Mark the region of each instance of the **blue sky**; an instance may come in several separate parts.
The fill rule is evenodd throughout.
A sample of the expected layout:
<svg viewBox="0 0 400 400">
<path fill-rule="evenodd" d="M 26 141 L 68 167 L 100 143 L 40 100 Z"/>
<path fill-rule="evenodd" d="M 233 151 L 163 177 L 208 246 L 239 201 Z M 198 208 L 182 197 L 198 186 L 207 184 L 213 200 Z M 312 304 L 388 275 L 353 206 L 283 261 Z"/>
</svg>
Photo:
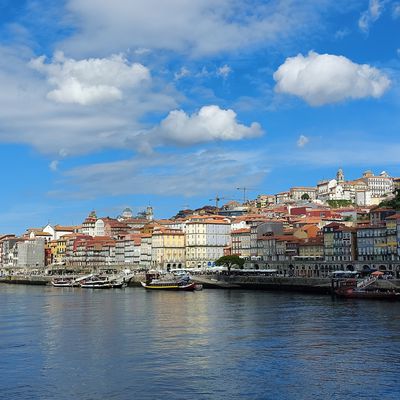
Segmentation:
<svg viewBox="0 0 400 400">
<path fill-rule="evenodd" d="M 116 216 L 127 206 L 136 212 L 151 204 L 158 218 L 169 217 L 185 206 L 194 208 L 207 204 L 218 194 L 227 198 L 242 198 L 236 187 L 248 187 L 249 198 L 261 193 L 273 194 L 297 185 L 315 185 L 318 180 L 333 177 L 340 166 L 348 179 L 357 178 L 366 168 L 400 177 L 400 1 L 382 0 L 311 0 L 307 1 L 215 0 L 112 0 L 0 0 L 0 162 L 3 170 L 0 221 L 0 233 L 20 233 L 29 227 L 53 224 L 79 224 L 93 208 L 102 216 Z"/>
</svg>

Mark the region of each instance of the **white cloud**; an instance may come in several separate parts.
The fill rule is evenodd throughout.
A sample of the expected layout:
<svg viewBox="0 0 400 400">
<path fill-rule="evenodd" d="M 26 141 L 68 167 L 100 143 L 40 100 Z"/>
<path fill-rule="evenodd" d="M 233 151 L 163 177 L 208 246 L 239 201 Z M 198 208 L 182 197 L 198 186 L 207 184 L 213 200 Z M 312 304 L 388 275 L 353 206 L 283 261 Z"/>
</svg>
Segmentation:
<svg viewBox="0 0 400 400">
<path fill-rule="evenodd" d="M 336 39 L 340 40 L 344 38 L 350 34 L 352 32 L 349 29 L 345 28 L 343 29 L 341 29 L 335 32 L 335 35 L 334 35 Z"/>
<path fill-rule="evenodd" d="M 306 136 L 304 135 L 300 135 L 299 139 L 297 141 L 297 146 L 301 148 L 303 148 L 308 142 L 309 144 L 310 139 Z"/>
<path fill-rule="evenodd" d="M 250 126 L 246 126 L 237 122 L 236 117 L 236 113 L 230 109 L 226 110 L 222 109 L 215 105 L 203 106 L 197 113 L 190 115 L 181 110 L 177 110 L 171 111 L 155 130 L 156 135 L 167 140 L 180 144 L 192 144 L 218 140 L 237 140 L 260 136 L 262 132 L 261 126 L 257 123 L 253 122 Z"/>
<path fill-rule="evenodd" d="M 225 64 L 225 65 L 217 69 L 217 76 L 221 76 L 224 79 L 226 79 L 232 71 L 231 67 Z"/>
<path fill-rule="evenodd" d="M 235 51 L 257 45 L 265 46 L 276 45 L 280 46 L 289 38 L 298 37 L 299 33 L 319 27 L 321 15 L 334 7 L 348 8 L 347 0 L 312 0 L 305 2 L 294 0 L 268 1 L 216 0 L 170 0 L 166 1 L 154 0 L 66 0 L 66 9 L 69 19 L 75 23 L 75 33 L 63 43 L 62 47 L 70 54 L 101 54 L 124 51 L 129 48 L 164 49 L 197 57 L 228 51 Z"/>
<path fill-rule="evenodd" d="M 348 99 L 356 99 L 368 97 L 380 98 L 390 85 L 390 81 L 388 77 L 377 69 L 366 64 L 357 64 L 343 56 L 339 56 L 326 54 L 321 55 L 311 51 L 307 56 L 299 55 L 286 59 L 284 63 L 278 69 L 273 76 L 276 82 L 275 90 L 280 93 L 288 93 L 302 98 L 312 106 L 318 106 L 330 103 L 339 102 Z"/>
<path fill-rule="evenodd" d="M 362 13 L 359 19 L 358 24 L 359 28 L 364 32 L 368 32 L 371 24 L 379 19 L 380 16 L 384 8 L 384 6 L 387 1 L 388 0 L 370 0 L 368 9 Z"/>
<path fill-rule="evenodd" d="M 177 72 L 174 75 L 174 79 L 177 80 L 182 79 L 182 78 L 190 76 L 190 70 L 189 70 L 185 67 L 181 67 L 181 69 Z"/>
<path fill-rule="evenodd" d="M 44 77 L 28 66 L 29 60 L 33 59 L 32 53 L 22 48 L 11 49 L 0 45 L 0 143 L 19 143 L 28 144 L 43 153 L 51 155 L 56 159 L 108 149 L 120 148 L 125 149 L 136 149 L 139 144 L 135 141 L 139 132 L 152 126 L 142 122 L 149 114 L 153 116 L 164 115 L 177 107 L 183 96 L 172 87 L 161 80 L 151 80 L 145 84 L 123 90 L 122 100 L 112 103 L 99 103 L 86 107 L 73 103 L 58 103 L 54 101 L 48 101 L 46 97 L 50 89 Z"/>
<path fill-rule="evenodd" d="M 134 194 L 148 194 L 168 196 L 183 196 L 209 195 L 224 191 L 231 191 L 240 186 L 246 185 L 257 186 L 268 171 L 262 165 L 263 156 L 262 152 L 229 150 L 216 151 L 212 150 L 201 150 L 184 154 L 180 153 L 160 153 L 150 157 L 140 155 L 132 159 L 115 162 L 95 164 L 77 167 L 64 173 L 64 179 L 61 183 L 63 189 L 51 194 L 64 197 L 67 190 L 70 195 L 75 192 L 75 197 L 92 198 L 100 196 L 114 196 Z"/>
<path fill-rule="evenodd" d="M 58 160 L 54 160 L 50 162 L 49 167 L 51 171 L 56 171 L 58 170 L 58 166 L 59 162 Z"/>
<path fill-rule="evenodd" d="M 234 111 L 221 109 L 216 106 L 202 107 L 199 112 L 189 115 L 182 111 L 175 111 L 183 97 L 161 79 L 152 80 L 131 90 L 124 89 L 124 97 L 119 102 L 93 104 L 88 108 L 75 103 L 60 103 L 45 100 L 49 90 L 44 78 L 26 64 L 33 56 L 29 53 L 20 58 L 21 49 L 13 51 L 0 46 L 0 132 L 0 142 L 28 144 L 56 160 L 77 155 L 87 154 L 105 149 L 129 149 L 133 151 L 151 152 L 158 147 L 168 145 L 190 145 L 205 142 L 225 140 L 238 140 L 259 135 L 263 132 L 258 124 L 245 125 L 238 122 Z M 60 67 L 54 60 L 50 65 L 36 59 L 36 67 L 44 70 L 49 78 L 54 76 L 57 81 L 64 70 L 69 72 L 71 68 L 64 68 L 64 62 Z M 86 66 L 83 62 L 83 72 L 74 72 L 74 76 L 91 84 Z M 122 75 L 114 79 L 110 77 L 106 83 L 119 85 L 127 81 Z M 80 65 L 78 61 L 73 63 L 75 68 Z M 147 119 L 150 114 L 152 120 L 141 122 Z M 161 115 L 168 116 L 162 121 Z M 104 73 L 96 72 L 103 77 Z M 93 79 L 97 82 L 95 75 Z"/>
<path fill-rule="evenodd" d="M 393 4 L 392 13 L 393 18 L 395 19 L 400 18 L 400 3 L 397 2 Z"/>
<path fill-rule="evenodd" d="M 48 98 L 57 102 L 64 103 L 74 103 L 85 105 L 108 102 L 119 100 L 123 97 L 123 90 L 137 86 L 142 82 L 150 80 L 150 74 L 148 69 L 141 64 L 137 63 L 131 65 L 120 55 L 114 55 L 108 58 L 96 59 L 89 59 L 77 60 L 66 58 L 61 51 L 55 54 L 51 63 L 46 64 L 44 56 L 31 60 L 30 65 L 32 68 L 46 75 L 49 83 L 57 88 L 47 94 Z"/>
</svg>

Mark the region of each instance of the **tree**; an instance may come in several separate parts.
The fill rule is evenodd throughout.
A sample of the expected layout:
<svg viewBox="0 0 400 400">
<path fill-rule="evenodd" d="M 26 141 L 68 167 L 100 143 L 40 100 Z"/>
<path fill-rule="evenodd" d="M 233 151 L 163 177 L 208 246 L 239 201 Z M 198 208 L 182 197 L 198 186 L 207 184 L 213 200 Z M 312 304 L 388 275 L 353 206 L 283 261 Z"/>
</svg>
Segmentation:
<svg viewBox="0 0 400 400">
<path fill-rule="evenodd" d="M 393 193 L 396 196 L 390 200 L 385 200 L 379 204 L 379 207 L 388 207 L 392 208 L 396 210 L 400 210 L 400 189 L 395 189 Z"/>
<path fill-rule="evenodd" d="M 310 198 L 310 197 L 307 193 L 304 193 L 303 195 L 302 193 L 301 200 L 309 200 Z"/>
<path fill-rule="evenodd" d="M 245 260 L 236 255 L 226 255 L 228 256 L 223 256 L 214 262 L 216 266 L 225 266 L 228 268 L 228 272 L 230 272 L 231 268 L 235 265 L 237 265 L 242 270 Z"/>
</svg>

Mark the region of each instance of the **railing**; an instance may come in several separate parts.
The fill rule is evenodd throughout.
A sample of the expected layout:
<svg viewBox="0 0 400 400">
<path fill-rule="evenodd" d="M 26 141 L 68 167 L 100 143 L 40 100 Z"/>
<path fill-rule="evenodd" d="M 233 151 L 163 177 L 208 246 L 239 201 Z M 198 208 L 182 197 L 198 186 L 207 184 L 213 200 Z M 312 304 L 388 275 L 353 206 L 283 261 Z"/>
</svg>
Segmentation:
<svg viewBox="0 0 400 400">
<path fill-rule="evenodd" d="M 377 278 L 375 277 L 370 276 L 361 281 L 362 282 L 357 283 L 357 288 L 364 288 L 370 285 L 375 282 L 376 282 Z"/>
</svg>

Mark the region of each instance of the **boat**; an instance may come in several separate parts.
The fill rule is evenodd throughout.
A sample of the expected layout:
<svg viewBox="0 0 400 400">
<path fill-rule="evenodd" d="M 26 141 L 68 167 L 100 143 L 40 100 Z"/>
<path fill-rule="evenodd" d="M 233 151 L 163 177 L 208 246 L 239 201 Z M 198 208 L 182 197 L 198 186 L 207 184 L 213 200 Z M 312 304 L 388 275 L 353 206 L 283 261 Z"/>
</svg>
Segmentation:
<svg viewBox="0 0 400 400">
<path fill-rule="evenodd" d="M 391 288 L 384 288 L 374 285 L 378 278 L 375 276 L 368 276 L 360 281 L 355 280 L 357 279 L 342 279 L 334 280 L 333 284 L 335 287 L 334 293 L 339 297 L 350 298 L 375 299 L 400 300 L 400 293 L 395 287 Z"/>
<path fill-rule="evenodd" d="M 141 282 L 142 287 L 148 290 L 159 290 L 182 291 L 188 291 L 201 290 L 202 286 L 190 280 L 190 276 L 185 276 L 179 279 L 175 279 L 167 280 L 159 279 L 159 274 L 148 273 L 146 276 L 146 282 Z"/>
<path fill-rule="evenodd" d="M 74 287 L 79 286 L 79 283 L 76 282 L 74 278 L 56 278 L 52 280 L 51 283 L 53 287 Z"/>
<path fill-rule="evenodd" d="M 336 295 L 340 297 L 349 298 L 374 299 L 400 300 L 400 292 L 390 289 L 375 289 L 373 290 L 369 289 L 347 288 L 342 288 L 344 289 L 339 289 L 335 291 Z"/>
<path fill-rule="evenodd" d="M 127 285 L 125 281 L 123 280 L 119 280 L 107 277 L 100 277 L 95 275 L 91 275 L 93 276 L 88 277 L 80 282 L 80 288 L 100 289 L 121 288 L 126 286 Z"/>
</svg>

